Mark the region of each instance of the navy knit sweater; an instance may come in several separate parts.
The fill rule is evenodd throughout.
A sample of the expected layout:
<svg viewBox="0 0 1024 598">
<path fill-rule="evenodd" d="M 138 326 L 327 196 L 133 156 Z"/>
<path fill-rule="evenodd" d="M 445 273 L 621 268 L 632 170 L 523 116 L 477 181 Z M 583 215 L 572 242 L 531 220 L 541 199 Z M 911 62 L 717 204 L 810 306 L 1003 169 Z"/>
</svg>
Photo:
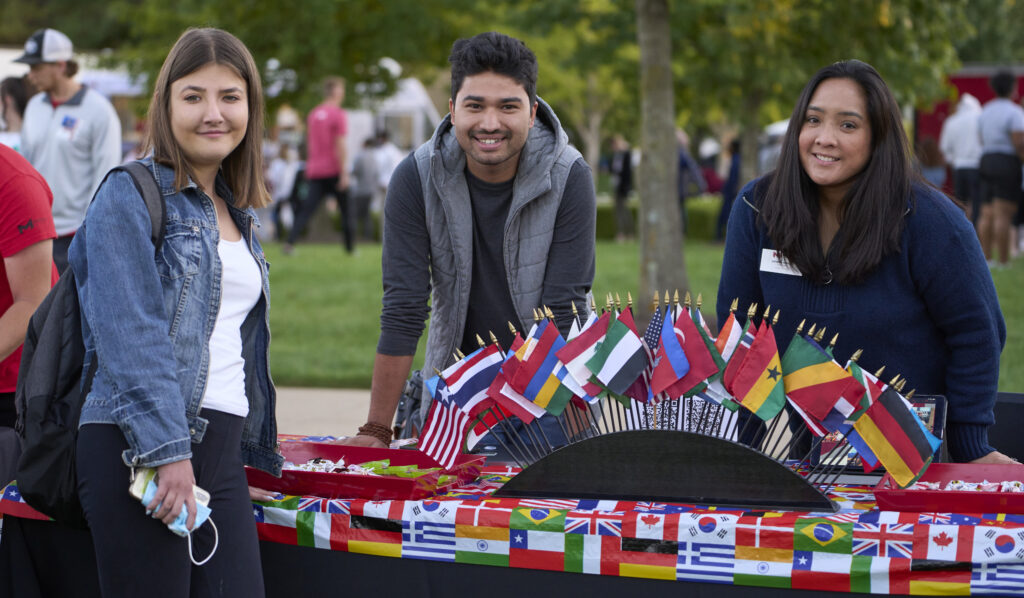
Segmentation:
<svg viewBox="0 0 1024 598">
<path fill-rule="evenodd" d="M 826 340 L 839 333 L 834 357 L 842 364 L 858 349 L 864 349 L 859 362 L 869 372 L 886 365 L 885 378 L 899 374 L 907 379 L 906 391 L 916 388 L 917 394 L 943 394 L 948 399 L 947 438 L 951 458 L 960 462 L 973 460 L 995 450 L 988 444 L 987 429 L 994 421 L 993 411 L 999 374 L 999 358 L 1007 333 L 994 286 L 975 232 L 961 210 L 940 192 L 925 186 L 915 186 L 913 200 L 909 202 L 899 252 L 887 256 L 861 284 L 812 284 L 797 272 L 773 260 L 772 244 L 758 215 L 763 198 L 755 196 L 754 183 L 747 183 L 732 207 L 717 301 L 718 319 L 724 322 L 732 299 L 739 298 L 737 317 L 745 315 L 750 302 L 757 302 L 761 314 L 767 305 L 782 311 L 774 333 L 783 350 L 801 320 L 827 327 Z"/>
</svg>

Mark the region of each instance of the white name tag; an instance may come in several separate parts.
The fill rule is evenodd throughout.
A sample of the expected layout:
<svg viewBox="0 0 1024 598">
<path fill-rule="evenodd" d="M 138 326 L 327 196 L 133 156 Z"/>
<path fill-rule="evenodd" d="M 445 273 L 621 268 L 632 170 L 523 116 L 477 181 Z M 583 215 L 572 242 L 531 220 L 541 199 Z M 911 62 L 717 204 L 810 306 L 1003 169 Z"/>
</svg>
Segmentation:
<svg viewBox="0 0 1024 598">
<path fill-rule="evenodd" d="M 763 249 L 760 265 L 760 270 L 764 272 L 769 272 L 788 275 L 801 276 L 801 272 L 786 259 L 781 252 L 771 249 Z"/>
</svg>

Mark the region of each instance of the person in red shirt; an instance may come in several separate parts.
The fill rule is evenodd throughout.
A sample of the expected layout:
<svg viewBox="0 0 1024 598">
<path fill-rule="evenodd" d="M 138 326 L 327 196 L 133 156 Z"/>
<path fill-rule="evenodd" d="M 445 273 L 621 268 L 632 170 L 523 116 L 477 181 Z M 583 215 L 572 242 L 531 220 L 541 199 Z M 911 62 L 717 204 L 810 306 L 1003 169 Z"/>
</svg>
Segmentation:
<svg viewBox="0 0 1024 598">
<path fill-rule="evenodd" d="M 52 258 L 52 241 L 56 236 L 51 211 L 53 196 L 43 177 L 19 154 L 11 148 L 0 145 L 0 259 L 0 448 L 0 486 L 11 480 L 16 463 L 17 451 L 8 449 L 18 445 L 13 429 L 16 417 L 14 399 L 23 342 L 30 318 L 58 278 L 58 273 Z"/>
<path fill-rule="evenodd" d="M 305 177 L 308 183 L 306 196 L 283 250 L 286 254 L 290 254 L 297 239 L 303 232 L 325 196 L 331 194 L 336 197 L 341 215 L 344 242 L 347 252 L 352 253 L 354 249 L 354 233 L 348 198 L 349 177 L 347 167 L 346 143 L 347 125 L 347 116 L 341 105 L 345 96 L 345 80 L 331 76 L 324 81 L 324 101 L 310 112 L 307 119 L 307 158 L 305 168 Z"/>
</svg>

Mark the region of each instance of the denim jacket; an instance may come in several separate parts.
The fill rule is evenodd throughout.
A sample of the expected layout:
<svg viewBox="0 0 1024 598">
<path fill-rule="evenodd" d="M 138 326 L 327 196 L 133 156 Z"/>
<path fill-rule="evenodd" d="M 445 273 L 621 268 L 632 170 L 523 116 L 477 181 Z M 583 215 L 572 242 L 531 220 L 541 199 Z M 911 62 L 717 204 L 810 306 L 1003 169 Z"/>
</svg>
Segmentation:
<svg viewBox="0 0 1024 598">
<path fill-rule="evenodd" d="M 208 421 L 198 415 L 207 382 L 209 342 L 220 307 L 221 267 L 217 246 L 220 236 L 213 202 L 192 180 L 179 192 L 174 189 L 174 171 L 148 159 L 142 162 L 153 171 L 165 199 L 166 223 L 162 247 L 155 255 L 150 236 L 150 217 L 128 173 L 114 171 L 98 191 L 70 247 L 69 261 L 77 280 L 86 355 L 84 371 L 93 360 L 98 360 L 98 369 L 82 409 L 80 424 L 102 423 L 118 425 L 130 447 L 122 454 L 126 465 L 153 467 L 191 457 L 191 443 L 202 441 Z M 215 184 L 261 269 L 263 294 L 241 326 L 246 394 L 249 404 L 241 445 L 243 462 L 279 476 L 283 459 L 276 453 L 275 391 L 269 375 L 268 265 L 254 231 L 255 215 L 232 207 L 233 195 L 219 175 Z"/>
</svg>

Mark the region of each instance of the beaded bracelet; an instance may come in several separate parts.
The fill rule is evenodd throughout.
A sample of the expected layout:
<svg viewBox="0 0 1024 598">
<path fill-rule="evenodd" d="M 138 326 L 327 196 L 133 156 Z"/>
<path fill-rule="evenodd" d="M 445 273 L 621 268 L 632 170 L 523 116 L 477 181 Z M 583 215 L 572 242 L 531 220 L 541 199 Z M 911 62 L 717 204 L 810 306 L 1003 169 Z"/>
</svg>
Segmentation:
<svg viewBox="0 0 1024 598">
<path fill-rule="evenodd" d="M 390 445 L 392 434 L 391 428 L 382 424 L 372 422 L 368 422 L 359 428 L 358 429 L 358 435 L 370 436 L 376 438 L 386 445 Z"/>
</svg>

